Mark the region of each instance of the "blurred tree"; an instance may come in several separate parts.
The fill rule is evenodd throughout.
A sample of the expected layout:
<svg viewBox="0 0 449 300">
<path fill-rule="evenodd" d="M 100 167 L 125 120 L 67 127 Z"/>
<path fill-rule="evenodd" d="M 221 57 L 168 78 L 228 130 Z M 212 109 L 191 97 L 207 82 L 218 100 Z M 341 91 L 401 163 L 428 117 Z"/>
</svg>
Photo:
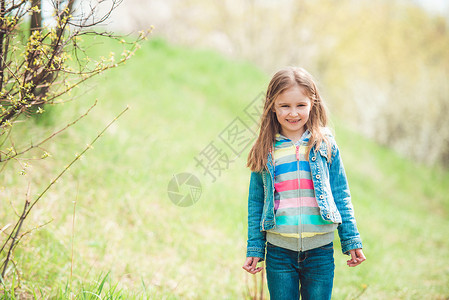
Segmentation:
<svg viewBox="0 0 449 300">
<path fill-rule="evenodd" d="M 334 114 L 360 130 L 364 134 L 404 154 L 426 163 L 442 162 L 449 168 L 449 135 L 446 116 L 449 97 L 448 93 L 449 69 L 449 26 L 447 17 L 429 13 L 412 1 L 394 0 L 365 1 L 359 0 L 274 1 L 258 0 L 227 0 L 218 2 L 201 0 L 189 0 L 183 1 L 165 0 L 166 5 L 172 13 L 171 18 L 161 20 L 159 32 L 172 42 L 200 46 L 212 46 L 225 53 L 244 58 L 254 62 L 270 73 L 285 65 L 300 65 L 311 71 L 317 78 Z M 144 24 L 147 18 L 159 13 L 155 7 L 148 14 L 132 15 L 138 24 Z"/>
<path fill-rule="evenodd" d="M 334 91 L 333 80 L 327 82 L 329 89 L 341 107 L 353 106 L 357 110 L 349 109 L 356 118 L 343 111 L 339 114 L 356 123 L 362 132 L 382 143 L 394 148 L 402 153 L 427 163 L 443 162 L 448 167 L 449 163 L 443 158 L 448 154 L 449 124 L 446 117 L 449 100 L 448 85 L 449 38 L 447 21 L 441 17 L 429 15 L 418 7 L 398 2 L 376 2 L 362 5 L 357 9 L 355 17 L 346 19 L 340 27 L 339 39 L 334 50 L 334 59 L 339 65 L 334 64 L 328 71 L 335 74 L 332 79 L 345 73 L 345 80 L 340 88 L 346 92 L 346 97 Z"/>
</svg>

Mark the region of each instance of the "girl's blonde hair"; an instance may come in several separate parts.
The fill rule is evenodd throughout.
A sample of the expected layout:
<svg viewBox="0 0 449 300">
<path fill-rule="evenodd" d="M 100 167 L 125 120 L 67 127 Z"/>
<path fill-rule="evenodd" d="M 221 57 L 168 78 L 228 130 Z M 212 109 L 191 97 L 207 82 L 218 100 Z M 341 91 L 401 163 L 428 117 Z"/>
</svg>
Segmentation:
<svg viewBox="0 0 449 300">
<path fill-rule="evenodd" d="M 308 120 L 304 127 L 312 133 L 308 143 L 308 150 L 306 154 L 306 159 L 308 159 L 309 153 L 314 145 L 317 150 L 324 141 L 329 149 L 330 145 L 323 129 L 328 123 L 327 110 L 325 104 L 320 96 L 316 85 L 312 77 L 305 69 L 297 67 L 288 67 L 278 71 L 273 77 L 270 82 L 267 89 L 264 107 L 260 122 L 260 130 L 258 138 L 248 154 L 247 165 L 252 171 L 259 172 L 266 168 L 268 154 L 272 148 L 275 140 L 275 134 L 280 133 L 281 127 L 273 109 L 276 98 L 287 89 L 296 84 L 301 87 L 303 87 L 307 97 L 311 100 L 311 109 Z M 332 152 L 328 151 L 328 158 L 329 160 Z"/>
</svg>

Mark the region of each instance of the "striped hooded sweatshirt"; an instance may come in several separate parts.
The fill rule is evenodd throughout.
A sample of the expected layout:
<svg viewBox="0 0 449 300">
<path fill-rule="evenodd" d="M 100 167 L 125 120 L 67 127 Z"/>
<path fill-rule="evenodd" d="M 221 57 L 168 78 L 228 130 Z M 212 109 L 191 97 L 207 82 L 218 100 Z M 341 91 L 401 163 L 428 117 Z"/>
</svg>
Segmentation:
<svg viewBox="0 0 449 300">
<path fill-rule="evenodd" d="M 272 229 L 268 231 L 266 237 L 268 242 L 274 245 L 294 251 L 304 251 L 323 246 L 333 241 L 334 237 L 334 232 L 338 225 L 329 221 L 325 221 L 321 216 L 315 195 L 310 166 L 305 157 L 307 150 L 307 144 L 311 135 L 309 131 L 306 131 L 298 142 L 296 143 L 280 134 L 276 134 L 276 141 L 274 145 L 274 153 L 273 157 L 275 166 L 274 183 L 275 192 L 274 193 L 274 203 L 276 226 Z"/>
</svg>

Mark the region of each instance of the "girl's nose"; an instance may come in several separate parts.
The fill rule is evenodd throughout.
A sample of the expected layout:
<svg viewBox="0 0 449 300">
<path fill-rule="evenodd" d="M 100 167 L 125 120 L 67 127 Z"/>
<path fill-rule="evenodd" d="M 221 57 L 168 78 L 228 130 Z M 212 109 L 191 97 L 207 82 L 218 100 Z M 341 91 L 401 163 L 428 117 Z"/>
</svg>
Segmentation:
<svg viewBox="0 0 449 300">
<path fill-rule="evenodd" d="M 293 108 L 289 113 L 289 115 L 294 116 L 296 116 L 300 113 L 295 109 L 297 108 Z"/>
</svg>

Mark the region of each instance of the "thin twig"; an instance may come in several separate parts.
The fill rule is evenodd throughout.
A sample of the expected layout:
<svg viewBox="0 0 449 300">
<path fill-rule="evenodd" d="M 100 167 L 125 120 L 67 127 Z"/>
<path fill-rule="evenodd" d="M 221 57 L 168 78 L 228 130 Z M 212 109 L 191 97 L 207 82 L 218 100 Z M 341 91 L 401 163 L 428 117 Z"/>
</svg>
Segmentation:
<svg viewBox="0 0 449 300">
<path fill-rule="evenodd" d="M 254 295 L 253 299 L 256 300 L 257 300 L 257 285 L 258 287 L 257 280 L 257 275 L 255 275 L 253 276 L 254 280 L 254 285 L 255 289 L 254 291 Z"/>
<path fill-rule="evenodd" d="M 50 220 L 33 228 L 32 229 L 25 232 L 20 236 L 16 243 L 16 247 L 19 244 L 23 237 L 24 237 L 34 231 L 46 226 L 55 220 L 53 219 Z"/>
<path fill-rule="evenodd" d="M 10 205 L 14 212 L 17 217 L 20 217 L 20 214 L 19 213 L 14 206 L 10 197 L 9 200 Z"/>
<path fill-rule="evenodd" d="M 10 224 L 6 224 L 3 228 L 0 229 L 0 233 L 3 233 L 8 235 L 8 236 L 10 235 L 6 233 L 5 230 L 11 226 L 11 223 L 8 223 Z"/>
<path fill-rule="evenodd" d="M 27 195 L 27 199 L 24 206 L 24 209 L 20 218 L 16 224 L 11 234 L 4 243 L 0 252 L 1 253 L 11 238 L 12 239 L 11 244 L 9 248 L 7 256 L 3 264 L 3 269 L 1 278 L 4 278 L 7 266 L 16 243 L 18 234 L 19 234 L 22 224 L 36 204 L 57 181 L 58 179 L 62 177 L 65 173 L 75 162 L 79 160 L 84 153 L 91 149 L 93 144 L 99 139 L 110 126 L 118 120 L 130 107 L 127 107 L 117 115 L 92 141 L 88 146 L 69 163 L 56 177 L 37 197 L 30 205 L 29 196 L 29 189 Z"/>
<path fill-rule="evenodd" d="M 263 268 L 261 272 L 261 277 L 260 294 L 260 300 L 264 300 L 264 281 L 265 269 Z"/>
<path fill-rule="evenodd" d="M 4 162 L 23 154 L 35 148 L 37 148 L 57 135 L 66 130 L 88 115 L 91 110 L 96 106 L 97 102 L 95 99 L 95 103 L 82 115 L 72 122 L 68 124 L 63 128 L 55 132 L 43 140 L 15 154 L 16 155 L 9 156 L 3 160 L 0 160 L 0 162 Z"/>
<path fill-rule="evenodd" d="M 18 222 L 18 225 L 16 231 L 11 233 L 15 235 L 12 239 L 10 247 L 8 251 L 7 256 L 3 264 L 3 268 L 1 277 L 4 278 L 8 263 L 10 261 L 10 257 L 14 248 L 15 244 L 16 241 L 22 225 L 25 219 L 27 214 L 27 210 L 30 203 L 29 198 L 30 186 L 30 182 L 28 185 L 27 195 L 23 211 L 21 216 Z"/>
<path fill-rule="evenodd" d="M 109 127 L 129 109 L 129 107 L 126 107 L 123 111 L 118 114 L 104 129 L 96 136 L 88 146 L 69 163 L 69 165 L 64 168 L 49 185 L 45 188 L 43 192 L 41 192 L 33 202 L 28 209 L 28 210 L 25 215 L 25 219 L 26 218 L 34 206 L 43 196 L 56 182 L 59 178 L 63 176 L 68 169 L 77 161 L 80 159 L 83 154 L 89 150 L 92 146 L 104 133 Z"/>
</svg>

